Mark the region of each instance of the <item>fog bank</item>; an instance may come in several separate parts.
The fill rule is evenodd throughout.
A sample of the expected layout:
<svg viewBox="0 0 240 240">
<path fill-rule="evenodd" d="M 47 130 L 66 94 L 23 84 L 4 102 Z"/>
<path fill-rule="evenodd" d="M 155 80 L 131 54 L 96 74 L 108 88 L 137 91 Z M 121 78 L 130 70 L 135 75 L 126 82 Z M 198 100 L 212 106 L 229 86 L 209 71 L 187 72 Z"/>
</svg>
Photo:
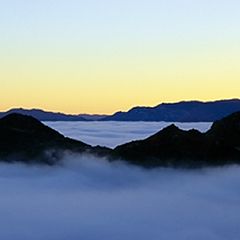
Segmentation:
<svg viewBox="0 0 240 240">
<path fill-rule="evenodd" d="M 113 122 L 108 122 L 45 122 L 45 124 L 51 127 L 65 135 L 74 139 L 80 140 L 91 145 L 100 145 L 113 148 L 121 144 L 129 142 L 129 141 L 143 139 L 157 132 L 172 123 L 166 122 Z M 212 123 L 202 122 L 204 123 L 173 123 L 182 129 L 187 130 L 194 128 L 202 132 L 207 131 L 210 127 Z"/>
<path fill-rule="evenodd" d="M 68 239 L 75 240 L 83 239 L 88 240 L 106 239 L 111 240 L 171 240 L 175 239 L 182 240 L 227 240 L 238 240 L 240 236 L 239 224 L 240 220 L 240 190 L 239 186 L 240 178 L 240 166 L 194 170 L 177 170 L 161 168 L 152 170 L 145 170 L 134 166 L 130 166 L 120 162 L 110 163 L 103 159 L 98 159 L 91 156 L 71 155 L 66 155 L 62 164 L 54 167 L 44 166 L 28 166 L 20 164 L 0 164 L 0 239 L 9 240 L 64 240 Z"/>
</svg>

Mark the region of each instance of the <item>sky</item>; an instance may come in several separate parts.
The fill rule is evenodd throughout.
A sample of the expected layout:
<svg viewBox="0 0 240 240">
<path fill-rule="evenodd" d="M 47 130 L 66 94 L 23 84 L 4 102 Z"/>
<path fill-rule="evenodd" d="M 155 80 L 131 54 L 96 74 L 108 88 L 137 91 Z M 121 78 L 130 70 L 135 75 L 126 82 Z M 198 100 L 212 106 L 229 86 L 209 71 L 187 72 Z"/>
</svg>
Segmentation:
<svg viewBox="0 0 240 240">
<path fill-rule="evenodd" d="M 123 0 L 119 1 L 107 0 L 90 0 L 86 1 L 76 0 L 43 0 L 39 1 L 25 0 L 0 0 L 0 110 L 4 110 L 14 107 L 37 108 L 70 113 L 112 113 L 119 110 L 126 110 L 137 105 L 153 106 L 163 102 L 173 102 L 183 100 L 209 100 L 235 98 L 239 98 L 240 80 L 240 33 L 239 29 L 240 19 L 240 2 L 236 0 L 203 0 L 199 1 L 187 0 Z"/>
</svg>

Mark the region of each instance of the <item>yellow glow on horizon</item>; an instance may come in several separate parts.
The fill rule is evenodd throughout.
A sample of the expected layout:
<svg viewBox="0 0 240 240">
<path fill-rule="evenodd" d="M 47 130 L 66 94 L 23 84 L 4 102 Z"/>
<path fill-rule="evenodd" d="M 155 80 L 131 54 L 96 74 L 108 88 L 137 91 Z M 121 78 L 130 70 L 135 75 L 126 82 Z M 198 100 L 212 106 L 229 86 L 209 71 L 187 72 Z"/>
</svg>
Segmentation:
<svg viewBox="0 0 240 240">
<path fill-rule="evenodd" d="M 52 56 L 45 59 L 43 56 L 37 56 L 5 58 L 5 61 L 0 61 L 2 68 L 0 74 L 1 84 L 0 109 L 5 110 L 14 107 L 34 108 L 71 113 L 102 113 L 109 114 L 120 110 L 125 111 L 137 105 L 146 106 L 153 106 L 163 102 L 174 102 L 184 100 L 211 100 L 235 98 L 239 98 L 240 80 L 239 55 L 232 51 L 218 52 L 211 50 L 204 52 L 176 53 L 144 52 L 143 56 L 125 55 L 94 57 L 90 59 L 86 56 L 79 57 L 73 56 Z"/>
<path fill-rule="evenodd" d="M 98 1 L 61 1 L 13 1 L 3 1 L 0 11 L 0 30 L 1 34 L 0 43 L 0 109 L 5 110 L 15 107 L 34 108 L 71 113 L 105 113 L 109 114 L 121 110 L 127 110 L 137 105 L 152 106 L 165 102 L 175 102 L 183 100 L 212 100 L 236 98 L 240 98 L 240 62 L 239 1 Z"/>
</svg>

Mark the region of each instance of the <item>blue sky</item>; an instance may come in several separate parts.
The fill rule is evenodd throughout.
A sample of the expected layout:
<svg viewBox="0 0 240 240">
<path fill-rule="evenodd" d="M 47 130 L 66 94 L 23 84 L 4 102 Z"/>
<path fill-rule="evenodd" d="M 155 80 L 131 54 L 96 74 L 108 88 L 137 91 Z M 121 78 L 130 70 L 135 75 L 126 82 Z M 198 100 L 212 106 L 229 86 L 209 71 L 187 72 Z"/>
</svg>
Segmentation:
<svg viewBox="0 0 240 240">
<path fill-rule="evenodd" d="M 240 2 L 232 0 L 219 1 L 213 0 L 193 1 L 187 0 L 157 1 L 153 0 L 131 1 L 96 1 L 52 0 L 32 1 L 10 0 L 0 2 L 0 61 L 2 68 L 0 79 L 2 85 L 1 100 L 3 109 L 15 106 L 35 107 L 72 112 L 104 112 L 108 113 L 121 109 L 127 109 L 134 105 L 152 105 L 165 101 L 175 101 L 183 99 L 211 99 L 239 97 L 236 86 L 240 87 L 239 78 L 240 33 L 239 29 L 240 19 Z M 71 97 L 77 94 L 76 88 L 83 93 L 77 97 Z M 96 102 L 101 102 L 101 107 L 96 108 Z M 14 99 L 9 95 L 14 92 Z M 220 90 L 215 90 L 217 84 Z"/>
</svg>

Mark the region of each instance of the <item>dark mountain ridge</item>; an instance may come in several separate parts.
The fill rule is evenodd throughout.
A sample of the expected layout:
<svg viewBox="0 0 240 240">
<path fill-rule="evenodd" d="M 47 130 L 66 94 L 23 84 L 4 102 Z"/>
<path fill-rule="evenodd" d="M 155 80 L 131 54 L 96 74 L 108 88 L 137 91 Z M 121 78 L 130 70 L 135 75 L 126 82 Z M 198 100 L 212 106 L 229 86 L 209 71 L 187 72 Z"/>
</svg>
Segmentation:
<svg viewBox="0 0 240 240">
<path fill-rule="evenodd" d="M 96 121 L 106 117 L 106 115 L 88 114 L 76 114 L 78 115 L 71 114 L 67 114 L 56 112 L 45 111 L 40 109 L 29 109 L 17 108 L 13 108 L 15 109 L 11 109 L 5 112 L 0 112 L 0 118 L 8 115 L 12 113 L 17 113 L 34 117 L 40 121 Z"/>
<path fill-rule="evenodd" d="M 192 168 L 207 166 L 220 166 L 228 164 L 240 164 L 240 112 L 236 112 L 220 120 L 214 122 L 211 128 L 205 134 L 193 129 L 188 131 L 181 130 L 173 124 L 160 131 L 144 140 L 135 141 L 121 145 L 112 150 L 104 147 L 93 147 L 85 143 L 65 137 L 56 131 L 48 127 L 33 117 L 19 114 L 11 114 L 0 119 L 0 160 L 5 161 L 21 161 L 27 163 L 38 163 L 53 164 L 57 162 L 61 159 L 63 152 L 68 151 L 79 153 L 87 153 L 106 157 L 112 161 L 121 159 L 130 163 L 150 168 L 155 167 L 164 166 Z"/>
<path fill-rule="evenodd" d="M 44 111 L 40 109 L 31 109 L 15 108 L 5 112 L 0 112 L 0 118 L 12 113 L 18 113 L 31 116 L 41 121 L 154 121 L 177 122 L 212 122 L 220 119 L 232 113 L 240 110 L 240 99 L 231 99 L 229 100 L 222 100 L 209 102 L 193 101 L 185 101 L 174 103 L 163 103 L 158 105 L 154 107 L 135 107 L 131 109 L 127 112 L 118 112 L 110 116 L 95 114 L 67 114 L 55 112 Z"/>
<path fill-rule="evenodd" d="M 236 112 L 224 118 L 213 123 L 212 127 L 206 133 L 202 133 L 196 130 L 183 131 L 174 125 L 170 125 L 147 139 L 124 144 L 115 148 L 114 153 L 116 156 L 120 156 L 124 159 L 128 159 L 131 163 L 143 165 L 149 167 L 162 166 L 185 167 L 217 166 L 218 166 L 230 163 L 240 163 L 240 112 Z"/>
<path fill-rule="evenodd" d="M 81 153 L 85 152 L 100 155 L 105 154 L 105 150 L 107 153 L 107 148 L 93 147 L 80 141 L 74 140 L 64 136 L 56 131 L 46 126 L 42 123 L 33 117 L 15 113 L 13 113 L 4 117 L 0 119 L 0 159 L 10 161 L 15 160 L 13 161 L 33 162 L 46 163 L 51 164 L 60 159 L 62 155 L 63 151 L 69 151 Z"/>
<path fill-rule="evenodd" d="M 127 112 L 118 112 L 101 120 L 108 121 L 155 121 L 178 122 L 212 122 L 220 119 L 232 113 L 240 110 L 240 99 L 231 99 L 229 100 L 222 100 L 210 102 L 192 101 L 184 101 L 176 103 L 163 103 L 154 107 L 135 107 L 131 109 Z"/>
</svg>

